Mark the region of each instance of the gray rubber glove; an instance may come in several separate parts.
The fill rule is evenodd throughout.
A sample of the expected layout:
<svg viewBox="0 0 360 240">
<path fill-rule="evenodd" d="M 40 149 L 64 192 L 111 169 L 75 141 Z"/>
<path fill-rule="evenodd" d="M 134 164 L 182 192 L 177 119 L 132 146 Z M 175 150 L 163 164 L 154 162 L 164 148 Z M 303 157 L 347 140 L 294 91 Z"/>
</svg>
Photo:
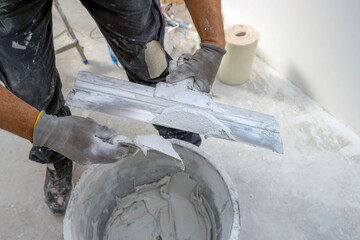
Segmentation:
<svg viewBox="0 0 360 240">
<path fill-rule="evenodd" d="M 181 81 L 190 78 L 194 78 L 194 87 L 198 90 L 204 92 L 210 92 L 212 85 L 214 81 L 221 62 L 223 56 L 226 52 L 226 50 L 216 45 L 208 43 L 200 43 L 201 48 L 194 53 L 194 55 L 189 54 L 185 54 L 181 55 L 177 61 L 172 60 L 169 64 L 169 74 L 166 79 L 166 82 L 173 83 Z"/>
<path fill-rule="evenodd" d="M 138 149 L 118 143 L 114 145 L 109 142 L 111 138 L 117 135 L 116 131 L 105 126 L 100 125 L 92 119 L 73 116 L 59 117 L 48 115 L 43 112 L 40 116 L 35 126 L 33 133 L 33 145 L 47 147 L 59 153 L 80 164 L 111 163 L 129 156 L 131 156 L 136 153 Z"/>
</svg>

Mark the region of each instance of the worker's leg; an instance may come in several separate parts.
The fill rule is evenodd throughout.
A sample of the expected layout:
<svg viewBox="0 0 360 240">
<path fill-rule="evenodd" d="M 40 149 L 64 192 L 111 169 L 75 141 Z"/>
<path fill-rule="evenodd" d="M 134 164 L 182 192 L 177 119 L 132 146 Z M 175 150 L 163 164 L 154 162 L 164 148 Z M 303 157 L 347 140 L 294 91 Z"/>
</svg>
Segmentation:
<svg viewBox="0 0 360 240">
<path fill-rule="evenodd" d="M 23 100 L 39 110 L 46 110 L 46 112 L 57 115 L 70 115 L 69 109 L 64 106 L 64 100 L 61 91 L 61 84 L 59 75 L 55 66 L 55 56 L 53 47 L 51 13 L 52 0 L 24 1 L 5 5 L 6 0 L 0 2 L 0 78 L 4 83 L 6 88 Z"/>
<path fill-rule="evenodd" d="M 106 1 L 98 0 L 81 0 L 83 4 L 88 10 L 95 20 L 100 29 L 119 61 L 125 69 L 130 81 L 146 85 L 154 86 L 159 82 L 164 81 L 168 73 L 168 63 L 171 59 L 167 53 L 163 72 L 153 71 L 150 75 L 149 70 L 154 68 L 147 65 L 152 63 L 145 60 L 145 54 L 147 43 L 156 40 L 163 47 L 164 43 L 165 25 L 160 6 L 159 0 L 139 0 L 135 1 L 121 0 L 110 0 Z M 159 126 L 155 126 L 159 133 L 166 138 L 178 138 L 192 143 L 199 146 L 202 140 L 198 134 L 163 127 Z"/>
<path fill-rule="evenodd" d="M 51 16 L 52 0 L 17 1 L 7 0 L 2 0 L 0 3 L 0 79 L 9 90 L 14 94 L 37 109 L 46 111 L 47 113 L 59 116 L 71 115 L 69 108 L 64 105 L 64 100 L 61 90 L 61 83 L 59 75 L 55 65 L 55 55 L 53 45 Z M 65 157 L 47 148 L 43 148 L 33 147 L 30 153 L 29 159 L 42 163 L 53 163 L 53 169 L 48 170 L 47 174 L 45 190 L 52 187 L 53 179 L 58 177 L 57 170 L 61 169 L 61 177 L 62 185 L 58 189 L 61 193 L 55 194 L 56 189 L 51 189 L 51 193 L 45 192 L 47 201 L 52 201 L 52 207 L 56 206 L 57 202 L 53 202 L 59 198 L 67 198 L 70 193 L 71 187 L 71 170 L 72 162 Z M 66 204 L 66 199 L 58 199 L 61 200 Z M 64 207 L 64 203 L 59 207 Z"/>
</svg>

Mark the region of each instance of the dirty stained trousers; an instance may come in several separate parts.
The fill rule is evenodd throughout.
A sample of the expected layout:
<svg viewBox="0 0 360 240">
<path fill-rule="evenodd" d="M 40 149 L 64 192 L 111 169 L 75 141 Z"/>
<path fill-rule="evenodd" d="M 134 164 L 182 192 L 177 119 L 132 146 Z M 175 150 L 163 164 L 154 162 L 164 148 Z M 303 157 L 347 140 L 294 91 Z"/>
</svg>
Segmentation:
<svg viewBox="0 0 360 240">
<path fill-rule="evenodd" d="M 66 106 L 61 90 L 62 86 L 59 74 L 55 65 L 55 55 L 53 42 L 52 21 L 52 0 L 0 0 L 0 79 L 8 90 L 35 108 L 60 117 L 71 115 L 70 109 Z M 159 82 L 164 81 L 168 73 L 167 68 L 158 78 L 150 78 L 145 59 L 146 43 L 156 39 L 163 47 L 165 28 L 159 0 L 136 0 L 132 1 L 124 0 L 80 0 L 95 21 L 106 40 L 125 70 L 130 81 L 141 84 L 152 86 Z M 156 126 L 155 127 L 164 138 L 178 138 L 200 146 L 201 140 L 198 134 Z M 45 148 L 33 147 L 30 153 L 29 159 L 42 163 L 50 163 L 62 160 L 64 157 L 57 153 Z M 167 53 L 167 61 L 172 60 Z"/>
</svg>

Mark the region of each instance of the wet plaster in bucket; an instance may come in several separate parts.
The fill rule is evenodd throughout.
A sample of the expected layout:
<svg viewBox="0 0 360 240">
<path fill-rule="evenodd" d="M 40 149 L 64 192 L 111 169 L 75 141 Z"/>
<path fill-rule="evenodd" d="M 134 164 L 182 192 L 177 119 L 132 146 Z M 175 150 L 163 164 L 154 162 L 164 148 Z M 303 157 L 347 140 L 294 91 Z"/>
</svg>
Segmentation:
<svg viewBox="0 0 360 240">
<path fill-rule="evenodd" d="M 135 188 L 135 192 L 123 198 L 117 200 L 117 206 L 111 215 L 107 225 L 104 239 L 111 240 L 125 239 L 174 240 L 176 239 L 181 240 L 201 239 L 212 240 L 216 239 L 216 228 L 213 214 L 205 198 L 199 194 L 199 189 L 195 181 L 189 178 L 189 173 L 180 172 L 171 176 L 167 176 L 154 183 L 142 185 Z"/>
<path fill-rule="evenodd" d="M 169 141 L 175 150 L 182 158 L 186 166 L 186 173 L 176 168 L 172 158 L 154 150 L 148 150 L 146 157 L 140 152 L 129 159 L 112 164 L 103 164 L 91 166 L 84 172 L 72 193 L 64 221 L 64 239 L 68 240 L 83 239 L 126 239 L 165 240 L 205 239 L 234 240 L 238 239 L 240 229 L 237 197 L 229 178 L 219 164 L 217 163 L 198 148 L 189 143 L 174 139 Z"/>
</svg>

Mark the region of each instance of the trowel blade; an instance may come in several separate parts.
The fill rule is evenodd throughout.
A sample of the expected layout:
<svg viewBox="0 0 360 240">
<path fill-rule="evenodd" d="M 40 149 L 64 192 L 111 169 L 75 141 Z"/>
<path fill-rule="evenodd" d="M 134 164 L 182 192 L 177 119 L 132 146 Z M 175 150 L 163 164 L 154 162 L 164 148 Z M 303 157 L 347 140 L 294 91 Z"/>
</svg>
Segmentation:
<svg viewBox="0 0 360 240">
<path fill-rule="evenodd" d="M 191 91 L 191 89 L 175 89 L 168 84 L 162 83 L 155 88 L 87 72 L 80 72 L 77 77 L 74 87 L 67 97 L 66 104 L 70 106 L 104 113 L 116 116 L 124 117 L 182 130 L 195 132 L 207 136 L 220 138 L 245 143 L 256 146 L 267 148 L 279 153 L 283 153 L 283 147 L 280 132 L 280 128 L 278 122 L 274 116 L 264 114 L 248 110 L 217 103 L 214 102 L 211 97 L 205 94 Z M 178 87 L 183 87 L 181 83 Z"/>
</svg>

